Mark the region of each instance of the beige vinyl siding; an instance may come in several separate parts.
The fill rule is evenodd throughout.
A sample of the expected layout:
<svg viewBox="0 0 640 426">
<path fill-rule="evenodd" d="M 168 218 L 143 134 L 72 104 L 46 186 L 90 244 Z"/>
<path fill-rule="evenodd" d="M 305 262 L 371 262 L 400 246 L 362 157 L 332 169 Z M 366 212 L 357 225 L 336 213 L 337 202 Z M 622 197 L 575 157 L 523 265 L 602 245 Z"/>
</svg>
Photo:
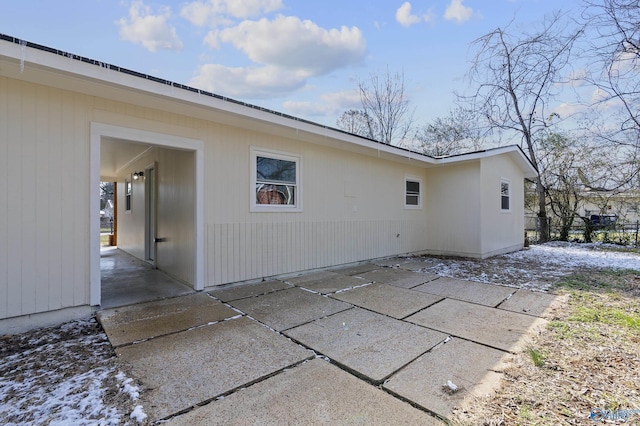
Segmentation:
<svg viewBox="0 0 640 426">
<path fill-rule="evenodd" d="M 6 78 L 0 76 L 0 152 L 5 153 L 0 161 L 5 174 L 0 191 L 0 219 L 0 272 L 0 318 L 10 317 L 80 305 L 88 303 L 88 242 L 89 238 L 88 179 L 87 109 L 84 96 Z"/>
<path fill-rule="evenodd" d="M 88 211 L 89 187 L 89 128 L 92 121 L 205 141 L 204 217 L 206 286 L 319 268 L 373 258 L 423 250 L 427 239 L 425 210 L 404 210 L 404 180 L 406 175 L 425 176 L 424 169 L 358 154 L 124 103 L 79 94 L 7 78 L 0 78 L 0 126 L 3 178 L 0 211 L 0 295 L 0 318 L 89 304 L 89 216 L 96 213 Z M 304 210 L 299 213 L 251 213 L 248 208 L 251 194 L 249 164 L 251 146 L 291 153 L 301 157 L 301 194 Z M 181 227 L 179 233 L 183 238 L 165 257 L 175 263 L 167 266 L 169 272 L 189 282 L 193 281 L 193 212 L 189 210 L 187 217 L 173 218 Z M 158 155 L 158 183 L 169 191 L 158 195 L 172 203 L 193 204 L 193 174 L 185 179 L 185 164 L 177 166 L 183 169 L 163 185 L 163 170 L 171 161 Z M 143 244 L 127 241 L 126 226 L 121 222 L 119 239 L 124 246 L 138 244 L 136 255 L 144 258 Z M 136 196 L 140 191 L 135 187 L 133 206 L 145 205 Z"/>
<path fill-rule="evenodd" d="M 519 167 L 507 156 L 497 156 L 482 159 L 481 168 L 482 172 L 481 187 L 483 200 L 482 209 L 482 225 L 481 229 L 482 251 L 487 256 L 514 250 L 523 245 L 524 241 L 524 176 Z M 506 212 L 501 210 L 501 199 L 500 184 L 502 179 L 509 180 L 510 200 L 510 210 Z"/>
<path fill-rule="evenodd" d="M 204 141 L 204 252 L 206 286 L 260 278 L 404 253 L 426 251 L 475 257 L 520 244 L 522 192 L 520 170 L 506 155 L 425 169 L 423 165 L 414 166 L 365 155 L 144 107 L 70 92 L 0 77 L 0 163 L 2 178 L 0 185 L 0 318 L 89 304 L 89 232 L 89 179 L 89 128 L 92 121 Z M 250 212 L 250 157 L 251 147 L 288 153 L 301 157 L 301 212 Z M 167 191 L 158 195 L 172 204 L 193 204 L 193 170 L 185 163 L 170 165 L 173 152 L 158 150 L 155 158 L 158 162 L 158 181 Z M 165 256 L 171 262 L 164 269 L 188 282 L 193 282 L 193 211 L 188 211 L 179 217 L 169 208 L 165 213 L 178 228 L 171 230 L 182 238 Z M 422 209 L 404 209 L 405 176 L 422 178 Z M 511 212 L 499 216 L 499 178 L 511 179 Z M 163 176 L 163 168 L 171 165 L 180 171 Z M 122 226 L 120 239 L 127 246 L 126 226 Z M 143 244 L 138 242 L 137 256 L 144 257 Z M 145 201 L 134 198 L 134 206 L 143 206 Z M 151 162 L 144 159 L 138 168 L 142 170 Z"/>
<path fill-rule="evenodd" d="M 427 214 L 428 234 L 427 251 L 436 254 L 445 254 L 477 257 L 481 256 L 481 243 L 479 230 L 481 225 L 480 196 L 480 160 L 475 160 L 443 167 L 428 169 L 425 185 L 426 194 L 425 199 Z"/>
<path fill-rule="evenodd" d="M 421 210 L 409 211 L 404 210 L 404 174 L 424 175 L 424 169 L 396 164 L 369 156 L 358 155 L 312 144 L 302 144 L 295 141 L 236 128 L 209 124 L 210 128 L 199 137 L 205 140 L 205 192 L 206 196 L 205 221 L 206 233 L 207 285 L 212 285 L 265 277 L 403 253 L 419 251 L 424 248 L 426 237 L 425 213 Z M 276 151 L 301 157 L 299 194 L 303 206 L 301 212 L 250 212 L 250 202 L 255 193 L 250 183 L 251 147 Z"/>
<path fill-rule="evenodd" d="M 238 224 L 215 224 L 208 227 L 207 237 L 210 265 L 206 283 L 210 285 L 271 276 L 305 270 L 313 269 L 404 253 L 419 251 L 423 247 L 426 236 L 422 225 L 409 221 L 381 221 L 297 222 Z"/>
</svg>

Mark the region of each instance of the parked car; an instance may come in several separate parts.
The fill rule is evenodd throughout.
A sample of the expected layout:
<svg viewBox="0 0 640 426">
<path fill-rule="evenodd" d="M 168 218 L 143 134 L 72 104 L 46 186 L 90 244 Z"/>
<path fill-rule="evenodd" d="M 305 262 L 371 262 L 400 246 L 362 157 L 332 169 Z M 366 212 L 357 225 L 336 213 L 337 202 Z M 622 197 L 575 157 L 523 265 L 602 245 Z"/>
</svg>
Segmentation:
<svg viewBox="0 0 640 426">
<path fill-rule="evenodd" d="M 591 214 L 590 219 L 593 225 L 597 227 L 603 227 L 612 226 L 616 224 L 617 219 L 617 215 L 592 215 Z"/>
</svg>

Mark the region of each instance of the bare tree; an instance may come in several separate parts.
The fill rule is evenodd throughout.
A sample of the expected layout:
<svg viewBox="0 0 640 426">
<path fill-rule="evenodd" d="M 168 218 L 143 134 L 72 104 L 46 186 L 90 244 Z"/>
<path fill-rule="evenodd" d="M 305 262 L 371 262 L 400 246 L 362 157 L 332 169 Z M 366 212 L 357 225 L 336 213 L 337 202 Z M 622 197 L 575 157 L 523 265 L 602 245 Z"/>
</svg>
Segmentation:
<svg viewBox="0 0 640 426">
<path fill-rule="evenodd" d="M 442 156 L 458 154 L 466 152 L 479 150 L 482 146 L 482 138 L 479 131 L 475 125 L 476 121 L 473 117 L 473 112 L 466 110 L 461 107 L 458 107 L 450 111 L 449 115 L 444 117 L 438 117 L 430 123 L 419 128 L 416 132 L 415 138 L 419 145 L 418 149 L 427 155 L 436 156 Z"/>
<path fill-rule="evenodd" d="M 524 32 L 520 33 L 512 32 L 509 28 L 503 29 L 499 28 L 475 40 L 472 44 L 477 50 L 469 76 L 472 84 L 477 86 L 475 92 L 467 100 L 471 101 L 474 110 L 488 121 L 490 127 L 515 133 L 520 136 L 530 160 L 538 172 L 538 176 L 535 180 L 538 199 L 538 215 L 540 222 L 540 238 L 543 242 L 549 240 L 549 232 L 546 205 L 546 192 L 540 176 L 540 166 L 536 154 L 536 134 L 547 127 L 547 106 L 555 94 L 556 85 L 561 79 L 563 70 L 569 62 L 571 50 L 582 29 L 570 31 L 566 21 L 566 17 L 558 13 L 545 20 L 541 29 L 530 33 Z"/>
<path fill-rule="evenodd" d="M 551 133 L 541 141 L 539 154 L 540 162 L 543 168 L 542 180 L 547 192 L 547 197 L 551 210 L 560 223 L 560 240 L 567 241 L 575 219 L 580 217 L 579 208 L 583 201 L 582 196 L 584 186 L 582 177 L 584 173 L 582 169 L 586 164 L 585 160 L 589 152 L 578 146 L 576 141 L 557 133 Z"/>
<path fill-rule="evenodd" d="M 338 128 L 347 132 L 371 139 L 375 139 L 373 135 L 377 133 L 377 126 L 365 112 L 361 110 L 351 109 L 341 114 L 336 123 Z"/>
<path fill-rule="evenodd" d="M 600 89 L 600 96 L 597 103 L 609 103 L 616 100 L 626 116 L 620 122 L 619 131 L 624 132 L 630 130 L 640 133 L 640 0 L 604 0 L 597 2 L 585 0 L 585 13 L 586 23 L 592 31 L 596 31 L 598 36 L 589 38 L 588 44 L 584 54 L 590 58 L 591 69 L 587 77 L 589 81 Z"/>
<path fill-rule="evenodd" d="M 405 90 L 404 75 L 400 73 L 391 73 L 388 69 L 383 75 L 371 74 L 367 81 L 359 80 L 358 85 L 362 107 L 362 111 L 367 118 L 368 132 L 376 140 L 385 144 L 402 145 L 413 126 L 413 110 L 409 96 Z"/>
</svg>

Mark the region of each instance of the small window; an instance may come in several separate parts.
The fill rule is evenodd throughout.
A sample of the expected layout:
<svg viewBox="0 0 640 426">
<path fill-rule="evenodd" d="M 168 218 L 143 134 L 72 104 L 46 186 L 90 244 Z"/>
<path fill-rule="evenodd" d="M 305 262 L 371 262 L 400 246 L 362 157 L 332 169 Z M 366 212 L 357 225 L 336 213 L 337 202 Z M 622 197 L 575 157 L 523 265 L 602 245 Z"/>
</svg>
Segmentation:
<svg viewBox="0 0 640 426">
<path fill-rule="evenodd" d="M 301 206 L 299 190 L 300 182 L 300 157 L 274 152 L 253 151 L 252 160 L 252 183 L 254 190 L 252 194 L 252 211 L 299 211 Z"/>
<path fill-rule="evenodd" d="M 501 210 L 504 211 L 510 211 L 510 182 L 506 180 L 501 180 L 500 188 L 501 194 Z"/>
<path fill-rule="evenodd" d="M 132 183 L 130 179 L 126 178 L 125 181 L 125 211 L 131 211 L 132 191 Z"/>
<path fill-rule="evenodd" d="M 420 179 L 407 177 L 405 179 L 405 208 L 421 208 L 421 183 Z"/>
</svg>

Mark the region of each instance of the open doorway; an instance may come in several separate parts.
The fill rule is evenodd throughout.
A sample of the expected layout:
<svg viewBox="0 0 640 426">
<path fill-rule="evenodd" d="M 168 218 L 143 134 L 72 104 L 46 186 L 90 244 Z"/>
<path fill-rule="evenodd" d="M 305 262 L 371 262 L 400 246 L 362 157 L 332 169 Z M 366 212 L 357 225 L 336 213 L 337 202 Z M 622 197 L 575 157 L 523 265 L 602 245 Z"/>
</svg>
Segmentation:
<svg viewBox="0 0 640 426">
<path fill-rule="evenodd" d="M 116 200 L 116 182 L 110 182 L 100 181 L 100 246 L 103 247 L 116 246 L 116 228 L 117 224 L 115 200 Z"/>
<path fill-rule="evenodd" d="M 202 168 L 203 142 L 195 140 L 96 123 L 92 123 L 91 146 L 92 159 L 91 176 L 94 181 L 115 181 L 114 196 L 114 237 L 118 247 L 100 248 L 101 221 L 92 221 L 91 246 L 91 305 L 114 306 L 114 300 L 102 300 L 116 294 L 119 301 L 115 306 L 172 296 L 203 288 L 202 185 Z M 92 204 L 102 208 L 98 191 L 92 195 Z M 114 283 L 122 283 L 121 288 L 114 292 Z"/>
</svg>

